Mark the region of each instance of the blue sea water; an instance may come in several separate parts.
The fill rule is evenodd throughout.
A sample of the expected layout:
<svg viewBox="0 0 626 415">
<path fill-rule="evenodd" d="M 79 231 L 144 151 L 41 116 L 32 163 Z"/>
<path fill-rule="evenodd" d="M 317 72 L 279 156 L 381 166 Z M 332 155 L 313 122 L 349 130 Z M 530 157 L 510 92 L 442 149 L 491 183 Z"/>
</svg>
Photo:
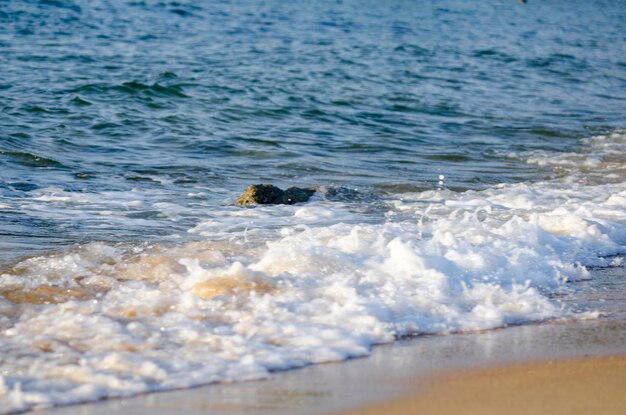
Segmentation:
<svg viewBox="0 0 626 415">
<path fill-rule="evenodd" d="M 53 247 L 78 241 L 142 239 L 186 230 L 199 216 L 183 217 L 176 225 L 164 220 L 156 210 L 129 209 L 128 215 L 154 219 L 151 226 L 130 221 L 120 227 L 97 220 L 75 224 L 72 214 L 40 219 L 19 208 L 34 190 L 55 187 L 72 193 L 154 191 L 160 199 L 189 207 L 197 201 L 188 194 L 205 192 L 207 204 L 226 204 L 249 184 L 268 181 L 280 186 L 340 185 L 378 193 L 430 189 L 443 173 L 450 189 L 484 188 L 495 183 L 537 179 L 545 173 L 502 154 L 538 149 L 557 152 L 575 150 L 580 138 L 623 127 L 626 106 L 625 5 L 622 1 L 533 1 L 523 5 L 513 1 L 315 1 L 302 2 L 284 1 L 181 1 L 5 1 L 0 4 L 0 183 L 3 200 L 15 209 L 2 212 L 4 225 L 2 247 L 14 256 L 31 247 Z"/>
<path fill-rule="evenodd" d="M 474 330 L 559 318 L 592 317 L 606 296 L 623 301 L 623 265 L 626 242 L 626 2 L 605 0 L 573 1 L 360 1 L 121 1 L 0 0 L 0 273 L 0 412 L 221 381 L 263 377 L 268 371 L 367 354 L 370 346 L 403 335 Z M 256 183 L 319 188 L 311 204 L 262 208 L 232 207 L 239 192 Z M 81 324 L 109 334 L 116 344 L 101 346 L 81 338 Z M 595 269 L 603 269 L 602 295 L 582 294 Z M 333 311 L 332 322 L 306 308 L 317 302 Z M 81 370 L 99 380 L 87 381 L 67 362 L 68 356 L 81 360 Z M 185 327 L 186 333 L 166 336 L 162 327 Z M 466 297 L 448 311 L 444 306 L 462 293 Z M 188 355 L 168 364 L 165 354 Z M 53 321 L 35 320 L 43 308 Z M 209 362 L 200 360 L 209 349 L 216 352 Z M 22 347 L 34 348 L 29 358 L 19 353 Z M 213 314 L 237 314 L 225 322 Z M 55 325 L 61 320 L 74 322 L 68 329 Z M 425 296 L 402 297 L 413 289 Z M 587 281 L 568 289 L 570 280 Z M 270 299 L 275 291 L 289 298 Z M 127 304 L 134 295 L 141 304 Z"/>
</svg>

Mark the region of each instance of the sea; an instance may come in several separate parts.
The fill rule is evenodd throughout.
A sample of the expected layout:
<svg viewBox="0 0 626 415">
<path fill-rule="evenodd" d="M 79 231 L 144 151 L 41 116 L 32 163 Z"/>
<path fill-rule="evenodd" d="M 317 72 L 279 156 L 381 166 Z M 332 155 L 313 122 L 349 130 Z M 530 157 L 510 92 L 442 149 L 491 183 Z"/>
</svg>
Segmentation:
<svg viewBox="0 0 626 415">
<path fill-rule="evenodd" d="M 276 372 L 314 364 L 367 356 L 375 345 L 410 337 L 486 331 L 516 325 L 626 317 L 626 2 L 619 0 L 438 0 L 220 0 L 139 1 L 117 0 L 0 0 L 0 414 L 207 384 L 267 378 Z M 311 201 L 292 205 L 235 206 L 234 201 L 247 186 L 260 183 L 315 188 Z"/>
</svg>

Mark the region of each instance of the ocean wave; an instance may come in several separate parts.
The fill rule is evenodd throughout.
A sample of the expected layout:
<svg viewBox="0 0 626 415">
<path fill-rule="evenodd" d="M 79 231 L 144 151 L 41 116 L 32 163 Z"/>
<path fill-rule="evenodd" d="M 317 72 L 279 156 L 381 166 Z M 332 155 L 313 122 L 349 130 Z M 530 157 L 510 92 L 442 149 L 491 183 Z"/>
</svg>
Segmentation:
<svg viewBox="0 0 626 415">
<path fill-rule="evenodd" d="M 178 244 L 92 243 L 19 261 L 0 272 L 0 335 L 3 357 L 0 379 L 0 413 L 9 413 L 33 408 L 210 383 L 264 378 L 276 370 L 367 355 L 373 346 L 405 336 L 478 331 L 525 323 L 597 317 L 603 311 L 583 308 L 558 299 L 571 290 L 569 282 L 591 279 L 590 268 L 608 265 L 626 251 L 626 182 L 587 185 L 570 178 L 531 183 L 503 184 L 480 191 L 455 192 L 444 189 L 386 195 L 375 201 L 385 221 L 366 221 L 349 200 L 329 200 L 321 196 L 305 205 L 241 209 L 227 206 L 189 231 L 202 240 Z M 589 145 L 603 147 L 611 137 L 590 139 Z M 52 196 L 44 191 L 38 198 Z"/>
</svg>

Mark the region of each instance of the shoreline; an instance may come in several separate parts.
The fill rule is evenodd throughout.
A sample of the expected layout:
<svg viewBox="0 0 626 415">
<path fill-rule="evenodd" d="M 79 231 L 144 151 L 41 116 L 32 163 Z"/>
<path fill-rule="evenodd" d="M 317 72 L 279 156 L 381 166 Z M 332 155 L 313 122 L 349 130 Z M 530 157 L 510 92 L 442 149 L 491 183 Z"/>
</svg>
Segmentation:
<svg viewBox="0 0 626 415">
<path fill-rule="evenodd" d="M 571 415 L 596 413 L 621 415 L 626 412 L 626 396 L 623 389 L 626 384 L 626 354 L 606 357 L 589 357 L 505 365 L 467 370 L 437 377 L 429 381 L 418 379 L 411 383 L 415 393 L 400 398 L 364 407 L 338 412 L 333 415 L 371 415 L 384 414 L 388 415 L 413 414 L 418 415 L 443 414 L 492 415 L 506 413 L 510 415 L 541 413 Z"/>
<path fill-rule="evenodd" d="M 420 393 L 443 379 L 456 379 L 464 374 L 526 365 L 542 367 L 541 362 L 596 358 L 626 354 L 626 318 L 605 318 L 593 320 L 569 322 L 557 322 L 512 327 L 480 333 L 417 337 L 375 347 L 369 357 L 333 363 L 321 364 L 274 374 L 267 380 L 228 384 L 213 384 L 191 389 L 153 393 L 132 397 L 37 410 L 33 413 L 40 415 L 122 415 L 129 413 L 136 415 L 162 415 L 174 413 L 178 415 L 245 415 L 284 415 L 296 413 L 307 415 L 338 414 L 351 415 L 367 410 L 370 415 L 388 405 L 409 405 L 406 398 Z"/>
</svg>

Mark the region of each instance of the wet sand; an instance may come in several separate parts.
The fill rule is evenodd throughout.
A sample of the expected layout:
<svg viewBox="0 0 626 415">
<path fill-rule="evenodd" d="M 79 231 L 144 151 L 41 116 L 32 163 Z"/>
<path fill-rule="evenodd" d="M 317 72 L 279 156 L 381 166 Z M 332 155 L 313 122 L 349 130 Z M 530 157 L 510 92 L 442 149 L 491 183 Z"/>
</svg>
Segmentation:
<svg viewBox="0 0 626 415">
<path fill-rule="evenodd" d="M 587 397 L 579 390 L 606 384 L 607 389 L 626 384 L 624 358 L 595 359 L 601 357 L 626 355 L 626 318 L 614 318 L 575 322 L 520 326 L 474 334 L 461 334 L 445 336 L 424 336 L 376 347 L 370 357 L 331 364 L 318 365 L 275 374 L 265 381 L 230 384 L 217 384 L 186 390 L 149 394 L 140 396 L 38 411 L 38 415 L 162 415 L 175 413 L 179 415 L 282 415 L 293 414 L 314 415 L 338 413 L 388 413 L 392 409 L 405 413 L 416 406 L 430 405 L 436 413 L 443 413 L 437 402 L 465 407 L 464 396 L 475 403 L 487 403 L 485 399 L 472 399 L 479 392 L 501 396 L 501 406 L 493 408 L 501 413 L 515 413 L 511 407 L 527 401 L 521 391 L 544 393 L 536 402 L 542 413 L 558 413 L 554 402 L 566 402 L 565 396 L 573 399 Z M 613 400 L 590 388 L 589 393 L 603 409 L 592 413 L 612 413 L 605 410 Z M 459 412 L 459 406 L 449 406 L 450 413 L 472 413 L 465 410 Z M 566 383 L 588 379 L 588 383 Z M 449 397 L 458 395 L 458 401 Z M 487 408 L 475 408 L 483 412 Z"/>
<path fill-rule="evenodd" d="M 342 412 L 335 415 L 417 414 L 422 415 L 435 414 L 496 415 L 539 414 L 566 415 L 589 414 L 620 415 L 626 413 L 626 355 L 599 357 L 509 365 L 483 369 L 477 369 L 441 376 L 429 381 L 420 378 L 414 382 L 415 395 L 362 408 Z"/>
</svg>

